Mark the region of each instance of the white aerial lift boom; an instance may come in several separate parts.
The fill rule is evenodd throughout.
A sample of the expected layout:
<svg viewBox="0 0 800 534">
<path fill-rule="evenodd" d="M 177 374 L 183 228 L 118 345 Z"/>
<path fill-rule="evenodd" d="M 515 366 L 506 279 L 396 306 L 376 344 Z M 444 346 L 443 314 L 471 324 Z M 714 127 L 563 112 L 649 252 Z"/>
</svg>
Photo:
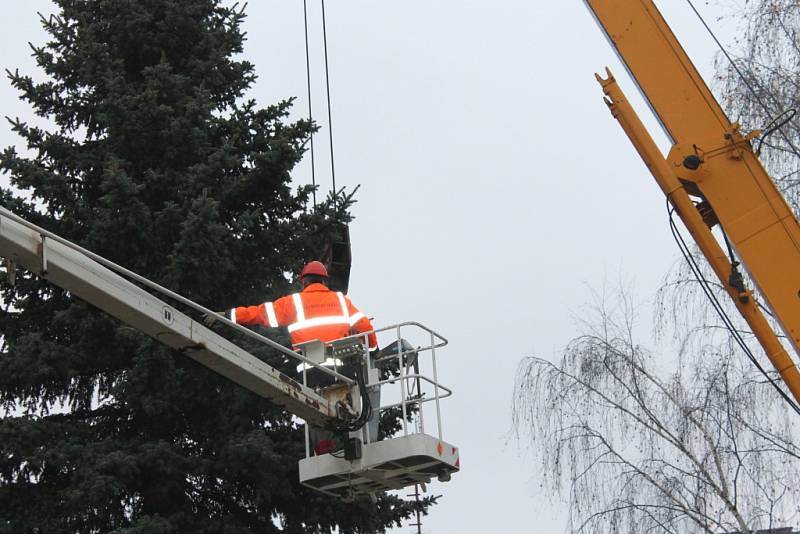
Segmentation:
<svg viewBox="0 0 800 534">
<path fill-rule="evenodd" d="M 347 499 L 356 495 L 400 488 L 437 478 L 447 481 L 460 467 L 458 449 L 442 440 L 439 402 L 452 392 L 437 382 L 436 351 L 448 341 L 418 323 L 406 323 L 378 330 L 378 334 L 397 336 L 397 347 L 405 347 L 387 358 L 395 361 L 400 374 L 381 381 L 368 351 L 361 351 L 360 335 L 327 344 L 314 343 L 300 354 L 248 329 L 221 318 L 221 322 L 272 347 L 287 356 L 334 377 L 337 384 L 332 388 L 313 389 L 279 371 L 131 281 L 138 283 L 200 313 L 208 314 L 213 312 L 152 282 L 43 229 L 0 207 L 0 257 L 4 258 L 7 272 L 12 283 L 17 265 L 58 286 L 166 345 L 175 349 L 251 391 L 274 402 L 308 423 L 323 427 L 339 427 L 361 409 L 359 388 L 400 389 L 398 402 L 373 406 L 373 410 L 399 408 L 403 417 L 403 436 L 371 442 L 364 428 L 351 431 L 348 443 L 357 444 L 345 457 L 329 455 L 308 456 L 300 462 L 300 481 L 308 487 Z M 326 353 L 348 354 L 369 369 L 361 383 L 321 364 Z M 437 433 L 435 437 L 424 433 L 423 408 L 435 406 Z M 399 340 L 410 328 L 422 333 L 430 341 L 414 348 Z M 430 354 L 433 379 L 419 373 L 420 360 L 425 353 Z M 343 407 L 342 398 L 354 399 Z M 407 419 L 416 419 L 413 429 Z"/>
</svg>

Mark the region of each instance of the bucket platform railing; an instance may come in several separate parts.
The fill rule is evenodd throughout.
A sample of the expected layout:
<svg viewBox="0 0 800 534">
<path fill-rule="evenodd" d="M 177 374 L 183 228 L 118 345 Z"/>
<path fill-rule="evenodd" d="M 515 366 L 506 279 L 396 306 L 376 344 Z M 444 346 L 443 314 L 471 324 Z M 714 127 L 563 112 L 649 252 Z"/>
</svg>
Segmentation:
<svg viewBox="0 0 800 534">
<path fill-rule="evenodd" d="M 329 494 L 348 499 L 357 495 L 397 489 L 437 479 L 446 481 L 460 469 L 459 450 L 444 440 L 441 403 L 454 392 L 440 381 L 437 363 L 438 352 L 449 343 L 442 335 L 417 322 L 405 322 L 374 330 L 383 349 L 372 354 L 367 348 L 367 332 L 320 345 L 328 355 L 333 355 L 337 366 L 354 368 L 352 361 L 366 369 L 363 382 L 356 385 L 353 403 L 357 412 L 363 409 L 361 387 L 365 388 L 372 404 L 370 421 L 361 428 L 348 434 L 346 440 L 359 440 L 354 447 L 339 442 L 343 449 L 313 456 L 314 445 L 307 430 L 307 457 L 300 462 L 300 480 L 304 485 Z M 376 427 L 382 413 L 395 411 L 399 422 L 396 435 L 379 437 Z M 327 387 L 321 387 L 318 392 L 325 397 Z"/>
</svg>

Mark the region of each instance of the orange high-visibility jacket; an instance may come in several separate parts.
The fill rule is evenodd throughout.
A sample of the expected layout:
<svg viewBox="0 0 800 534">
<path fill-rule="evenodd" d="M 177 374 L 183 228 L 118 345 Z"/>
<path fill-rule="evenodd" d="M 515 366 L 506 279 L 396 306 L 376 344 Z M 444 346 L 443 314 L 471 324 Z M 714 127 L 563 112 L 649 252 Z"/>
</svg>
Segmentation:
<svg viewBox="0 0 800 534">
<path fill-rule="evenodd" d="M 287 326 L 290 334 L 292 345 L 314 340 L 329 342 L 356 333 L 368 332 L 373 330 L 370 320 L 354 306 L 348 297 L 339 292 L 333 292 L 323 284 L 315 283 L 307 286 L 302 292 L 282 297 L 273 302 L 269 302 L 255 306 L 238 307 L 231 310 L 230 320 L 238 324 L 247 325 L 260 325 L 272 327 Z M 377 349 L 377 338 L 374 332 L 368 335 L 369 350 Z"/>
</svg>

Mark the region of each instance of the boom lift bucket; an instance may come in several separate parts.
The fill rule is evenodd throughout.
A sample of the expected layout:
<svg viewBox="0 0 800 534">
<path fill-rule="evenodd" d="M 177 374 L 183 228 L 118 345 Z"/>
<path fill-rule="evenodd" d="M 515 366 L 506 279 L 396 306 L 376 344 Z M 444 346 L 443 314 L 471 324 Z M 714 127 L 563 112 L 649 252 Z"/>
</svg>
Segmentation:
<svg viewBox="0 0 800 534">
<path fill-rule="evenodd" d="M 376 330 L 382 341 L 392 340 L 383 351 L 372 355 L 367 348 L 365 333 L 327 343 L 311 342 L 301 347 L 305 357 L 315 362 L 334 361 L 338 371 L 361 365 L 362 375 L 351 392 L 352 411 L 360 414 L 365 408 L 371 411 L 369 420 L 359 428 L 342 434 L 339 445 L 341 449 L 313 456 L 312 432 L 306 427 L 306 458 L 299 462 L 300 482 L 313 489 L 347 500 L 359 495 L 398 489 L 433 480 L 449 481 L 451 474 L 460 470 L 459 450 L 443 440 L 440 402 L 453 392 L 438 382 L 437 351 L 448 343 L 445 339 L 432 330 L 418 323 L 408 322 Z M 400 436 L 379 439 L 378 423 L 381 414 L 392 412 L 401 420 Z M 333 402 L 342 399 L 340 384 L 334 384 L 318 388 L 317 392 Z M 416 348 L 403 337 L 409 334 L 423 342 Z M 302 381 L 307 384 L 312 368 L 305 368 Z M 426 425 L 434 430 L 434 435 L 426 433 Z"/>
</svg>

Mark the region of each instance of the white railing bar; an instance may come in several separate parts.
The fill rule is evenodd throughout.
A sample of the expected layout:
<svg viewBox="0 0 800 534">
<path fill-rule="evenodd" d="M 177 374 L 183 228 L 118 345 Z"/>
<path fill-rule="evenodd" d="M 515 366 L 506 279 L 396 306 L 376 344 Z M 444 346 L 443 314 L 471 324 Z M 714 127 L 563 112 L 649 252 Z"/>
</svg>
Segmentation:
<svg viewBox="0 0 800 534">
<path fill-rule="evenodd" d="M 435 400 L 439 440 L 442 440 L 442 428 L 440 406 L 440 399 L 438 383 L 437 365 L 435 349 L 431 350 L 432 365 L 434 384 Z M 434 345 L 434 333 L 431 331 L 431 344 Z"/>
<path fill-rule="evenodd" d="M 369 398 L 371 385 L 369 384 L 370 366 L 371 360 L 368 339 L 365 334 L 362 345 L 364 349 L 359 364 L 366 368 L 365 390 L 364 394 Z M 371 443 L 370 428 L 369 420 L 361 429 L 361 433 L 364 443 L 367 444 Z M 377 414 L 379 422 L 379 407 L 370 406 L 372 413 L 370 414 L 370 418 Z M 365 408 L 362 406 L 361 411 Z"/>
<path fill-rule="evenodd" d="M 380 381 L 370 385 L 375 385 L 394 384 L 399 382 L 402 380 L 408 380 L 418 378 L 433 386 L 437 385 L 433 380 L 425 375 L 419 374 L 411 374 L 403 377 L 395 377 Z M 452 395 L 452 389 L 449 388 L 441 384 L 438 384 L 439 389 L 446 391 L 448 395 Z M 446 397 L 440 394 L 440 398 L 446 398 Z M 434 400 L 432 397 L 430 400 Z"/>
<path fill-rule="evenodd" d="M 425 399 L 410 399 L 406 401 L 406 404 L 411 405 L 415 404 L 422 405 L 430 402 L 434 402 L 436 400 L 433 398 L 427 398 Z M 401 402 L 385 405 L 381 405 L 380 410 L 386 410 L 399 406 L 403 403 Z M 449 394 L 439 397 L 443 399 L 448 397 L 452 394 Z"/>
<path fill-rule="evenodd" d="M 417 322 L 411 321 L 407 321 L 372 330 L 367 332 L 358 333 L 341 339 L 343 340 L 362 337 L 372 333 L 378 334 L 379 333 L 391 330 L 397 330 L 400 328 L 407 326 L 414 326 L 419 328 L 430 334 L 431 333 L 441 341 L 433 345 L 434 348 L 440 348 L 449 344 L 448 340 L 431 329 Z M 432 347 L 426 347 L 422 350 L 428 350 Z"/>
<path fill-rule="evenodd" d="M 402 414 L 404 436 L 408 436 L 407 422 L 407 418 L 406 391 L 406 384 L 404 379 L 403 381 L 403 371 L 404 367 L 400 361 L 399 369 L 400 375 L 401 398 Z M 398 348 L 401 337 L 401 324 L 396 326 L 398 344 Z"/>
</svg>

